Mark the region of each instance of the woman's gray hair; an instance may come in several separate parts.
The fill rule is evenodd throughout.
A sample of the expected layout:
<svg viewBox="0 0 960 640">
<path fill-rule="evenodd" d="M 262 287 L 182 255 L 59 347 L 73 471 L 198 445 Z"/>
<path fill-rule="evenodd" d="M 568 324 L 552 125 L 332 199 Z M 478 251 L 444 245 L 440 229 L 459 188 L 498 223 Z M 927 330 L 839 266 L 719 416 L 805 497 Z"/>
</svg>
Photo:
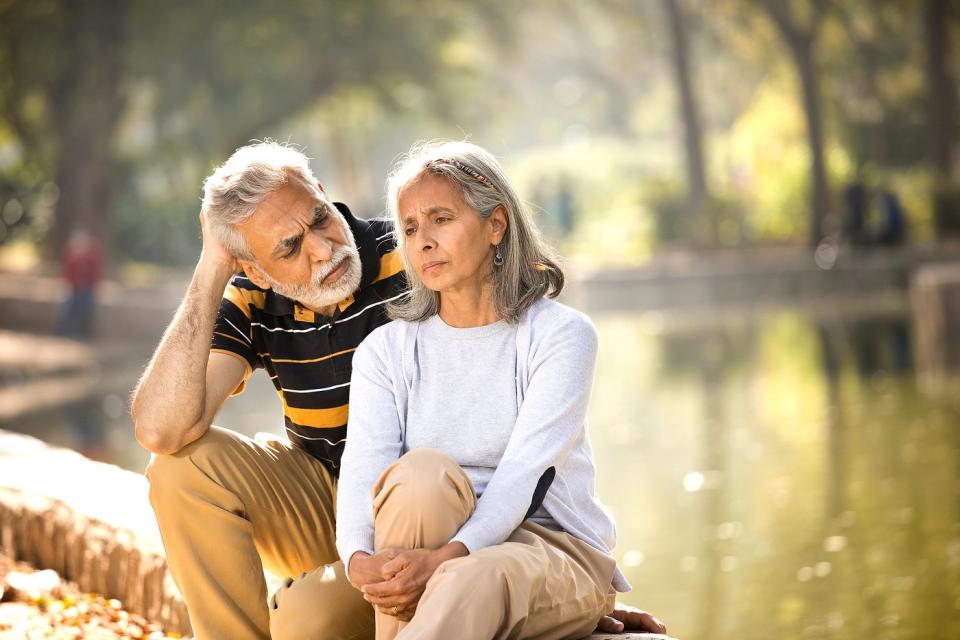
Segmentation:
<svg viewBox="0 0 960 640">
<path fill-rule="evenodd" d="M 415 145 L 398 163 L 387 180 L 387 206 L 396 226 L 396 234 L 410 289 L 410 294 L 387 306 L 391 318 L 418 322 L 439 312 L 439 294 L 425 287 L 407 258 L 405 251 L 405 236 L 399 210 L 399 195 L 404 187 L 423 175 L 443 176 L 470 207 L 486 220 L 499 205 L 505 209 L 508 227 L 498 247 L 504 263 L 493 268 L 494 305 L 498 317 L 512 323 L 518 322 L 523 313 L 543 296 L 556 297 L 563 287 L 564 277 L 553 252 L 543 240 L 531 216 L 522 204 L 494 156 L 479 146 L 467 142 L 435 141 Z"/>
<path fill-rule="evenodd" d="M 256 262 L 237 226 L 247 220 L 266 197 L 292 180 L 308 190 L 317 190 L 317 181 L 310 170 L 308 158 L 295 147 L 269 140 L 239 148 L 205 180 L 203 185 L 204 193 L 202 206 L 211 231 L 228 252 L 236 258 Z"/>
</svg>

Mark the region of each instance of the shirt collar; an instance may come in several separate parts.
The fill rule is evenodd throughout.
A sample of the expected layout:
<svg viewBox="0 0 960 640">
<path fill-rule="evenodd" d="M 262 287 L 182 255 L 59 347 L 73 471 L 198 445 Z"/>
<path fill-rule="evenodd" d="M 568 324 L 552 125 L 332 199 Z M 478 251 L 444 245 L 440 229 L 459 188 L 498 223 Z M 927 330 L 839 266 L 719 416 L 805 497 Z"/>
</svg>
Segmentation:
<svg viewBox="0 0 960 640">
<path fill-rule="evenodd" d="M 332 203 L 345 219 L 355 239 L 361 263 L 361 279 L 358 290 L 363 288 L 375 280 L 379 274 L 380 262 L 375 235 L 368 222 L 353 215 L 347 205 L 339 202 Z M 293 315 L 298 315 L 299 305 L 292 300 L 276 293 L 271 289 L 266 292 L 264 304 L 264 311 L 274 316 Z M 336 317 L 343 309 L 339 306 L 335 312 Z M 346 298 L 351 301 L 355 291 Z"/>
</svg>

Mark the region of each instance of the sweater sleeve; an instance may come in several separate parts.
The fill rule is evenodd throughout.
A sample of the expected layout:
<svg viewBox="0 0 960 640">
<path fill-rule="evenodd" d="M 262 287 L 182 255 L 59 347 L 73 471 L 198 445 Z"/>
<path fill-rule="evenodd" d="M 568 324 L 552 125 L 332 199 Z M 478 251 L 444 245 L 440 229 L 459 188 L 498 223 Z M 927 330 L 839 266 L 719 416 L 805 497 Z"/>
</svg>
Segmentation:
<svg viewBox="0 0 960 640">
<path fill-rule="evenodd" d="M 371 489 L 384 469 L 399 458 L 402 450 L 402 436 L 390 371 L 384 348 L 383 329 L 369 336 L 354 353 L 350 395 L 348 431 L 343 456 L 337 495 L 336 524 L 336 545 L 342 561 L 348 566 L 351 556 L 359 550 L 373 554 L 374 528 Z"/>
<path fill-rule="evenodd" d="M 471 552 L 503 542 L 522 523 L 540 477 L 549 467 L 558 467 L 584 435 L 586 414 L 592 389 L 598 344 L 596 331 L 590 322 L 581 314 L 572 314 L 548 329 L 542 340 L 531 353 L 529 380 L 512 433 L 503 456 L 478 503 L 475 512 L 452 539 L 463 543 Z"/>
</svg>

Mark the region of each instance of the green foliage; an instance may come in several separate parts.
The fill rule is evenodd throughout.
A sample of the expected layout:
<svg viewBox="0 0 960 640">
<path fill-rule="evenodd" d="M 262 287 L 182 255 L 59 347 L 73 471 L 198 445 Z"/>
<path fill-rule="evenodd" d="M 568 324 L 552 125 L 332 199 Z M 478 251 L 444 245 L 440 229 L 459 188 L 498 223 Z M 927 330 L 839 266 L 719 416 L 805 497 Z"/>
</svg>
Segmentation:
<svg viewBox="0 0 960 640">
<path fill-rule="evenodd" d="M 683 185 L 674 181 L 664 180 L 650 183 L 645 191 L 646 202 L 653 215 L 654 234 L 658 244 L 664 244 L 668 245 L 682 243 L 692 238 L 694 234 L 694 224 L 688 204 L 686 190 Z"/>
<path fill-rule="evenodd" d="M 743 221 L 743 204 L 728 195 L 720 196 L 714 194 L 697 209 L 691 207 L 685 183 L 667 180 L 649 182 L 644 190 L 643 203 L 652 215 L 655 242 L 660 246 L 713 247 L 735 247 L 743 244 L 748 232 Z"/>
<path fill-rule="evenodd" d="M 105 0 L 0 0 L 0 210 L 11 198 L 27 204 L 17 223 L 0 233 L 0 242 L 16 237 L 39 240 L 51 221 L 48 198 L 39 206 L 27 195 L 59 180 L 64 149 L 85 150 L 94 132 L 87 121 L 96 103 L 53 109 L 71 82 L 95 83 L 99 50 L 118 55 L 123 100 L 109 140 L 108 170 L 114 198 L 95 214 L 112 218 L 112 244 L 120 258 L 191 261 L 197 250 L 196 212 L 201 179 L 235 147 L 267 136 L 304 145 L 324 183 L 366 216 L 381 211 L 383 177 L 394 159 L 416 139 L 466 136 L 500 154 L 532 197 L 541 182 L 562 178 L 573 194 L 578 213 L 571 234 L 555 233 L 567 255 L 614 262 L 640 262 L 660 243 L 720 244 L 804 242 L 809 218 L 809 155 L 804 114 L 789 48 L 759 0 L 682 1 L 689 24 L 694 90 L 700 104 L 710 200 L 697 217 L 687 215 L 682 156 L 683 134 L 669 62 L 670 49 L 661 3 L 614 0 L 596 3 L 488 0 L 468 5 L 432 0 L 295 0 L 281 4 L 255 0 L 241 4 L 206 0 L 124 3 L 121 34 L 106 48 L 92 46 L 100 33 L 96 18 L 116 15 Z M 914 228 L 932 234 L 931 200 L 932 196 L 925 158 L 929 124 L 920 2 L 874 1 L 828 3 L 816 40 L 830 187 L 836 195 L 857 164 L 872 166 L 878 180 L 894 179 Z M 554 199 L 546 198 L 545 227 L 555 223 Z M 55 113 L 76 120 L 64 126 Z M 91 152 L 91 163 L 105 163 Z"/>
</svg>

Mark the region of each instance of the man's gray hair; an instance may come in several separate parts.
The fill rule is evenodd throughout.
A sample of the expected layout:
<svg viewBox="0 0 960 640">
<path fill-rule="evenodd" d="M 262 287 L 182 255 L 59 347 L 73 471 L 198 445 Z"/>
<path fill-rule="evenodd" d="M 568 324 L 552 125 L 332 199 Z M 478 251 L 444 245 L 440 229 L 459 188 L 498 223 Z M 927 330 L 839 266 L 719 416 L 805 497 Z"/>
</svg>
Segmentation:
<svg viewBox="0 0 960 640">
<path fill-rule="evenodd" d="M 463 141 L 434 141 L 416 145 L 401 159 L 387 180 L 387 206 L 396 226 L 396 234 L 410 289 L 409 295 L 387 306 L 392 318 L 418 322 L 439 312 L 439 295 L 425 287 L 405 255 L 405 237 L 399 210 L 399 195 L 404 187 L 423 175 L 435 175 L 444 177 L 469 206 L 486 220 L 499 205 L 504 207 L 507 219 L 507 228 L 499 246 L 504 264 L 493 268 L 494 305 L 498 317 L 512 323 L 518 322 L 523 313 L 543 296 L 556 297 L 564 285 L 564 276 L 551 249 L 543 240 L 531 216 L 521 202 L 494 156 L 479 146 Z"/>
<path fill-rule="evenodd" d="M 203 209 L 211 231 L 230 254 L 237 258 L 256 262 L 237 226 L 246 221 L 265 198 L 292 180 L 308 190 L 317 190 L 317 181 L 310 168 L 308 159 L 298 148 L 269 140 L 239 148 L 204 181 Z"/>
</svg>

